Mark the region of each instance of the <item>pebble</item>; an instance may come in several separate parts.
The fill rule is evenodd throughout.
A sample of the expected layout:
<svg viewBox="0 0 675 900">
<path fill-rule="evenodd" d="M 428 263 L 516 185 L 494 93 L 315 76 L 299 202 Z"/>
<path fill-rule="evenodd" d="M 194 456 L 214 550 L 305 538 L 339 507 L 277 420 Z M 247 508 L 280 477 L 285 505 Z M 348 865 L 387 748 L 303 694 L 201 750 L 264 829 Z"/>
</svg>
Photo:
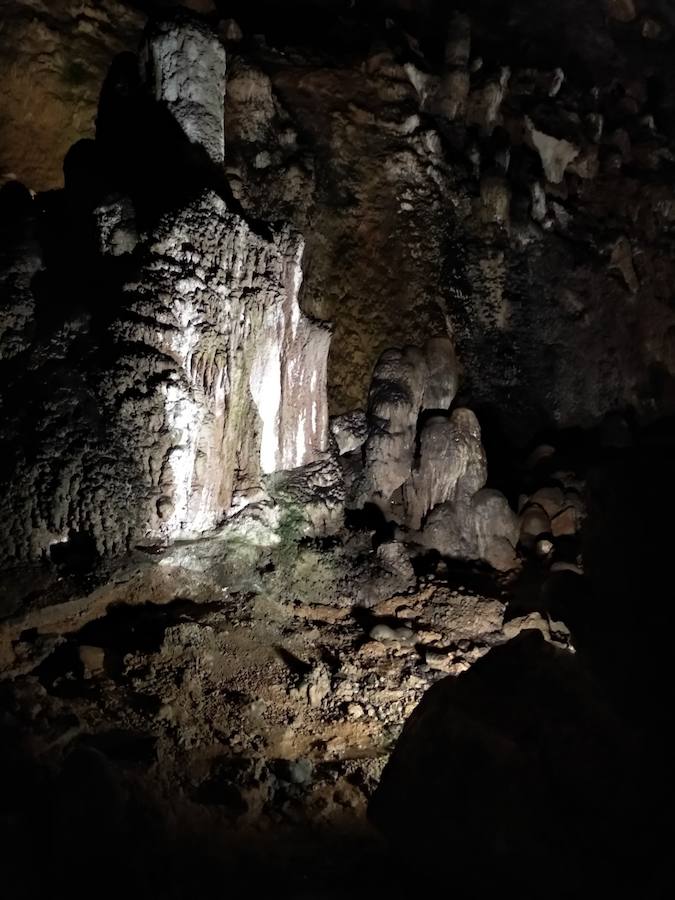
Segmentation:
<svg viewBox="0 0 675 900">
<path fill-rule="evenodd" d="M 348 717 L 352 719 L 358 719 L 364 717 L 364 711 L 362 706 L 358 703 L 349 703 L 347 710 Z"/>
<path fill-rule="evenodd" d="M 537 542 L 536 547 L 536 552 L 538 556 L 543 557 L 549 556 L 552 552 L 554 548 L 553 544 L 550 540 L 546 539 L 542 539 Z"/>
</svg>

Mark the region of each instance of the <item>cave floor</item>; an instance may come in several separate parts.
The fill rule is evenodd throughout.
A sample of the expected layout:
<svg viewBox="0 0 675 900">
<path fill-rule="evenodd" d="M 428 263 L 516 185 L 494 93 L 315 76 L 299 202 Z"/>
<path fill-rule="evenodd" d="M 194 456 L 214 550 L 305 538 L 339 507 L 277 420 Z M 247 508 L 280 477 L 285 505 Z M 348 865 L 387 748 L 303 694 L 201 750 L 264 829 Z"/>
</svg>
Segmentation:
<svg viewBox="0 0 675 900">
<path fill-rule="evenodd" d="M 123 857 L 129 877 L 170 881 L 178 897 L 197 879 L 245 877 L 246 884 L 273 884 L 288 897 L 353 896 L 388 877 L 382 843 L 367 821 L 367 804 L 402 726 L 430 684 L 449 673 L 457 674 L 503 639 L 506 601 L 514 594 L 506 579 L 467 569 L 419 576 L 415 584 L 367 609 L 302 599 L 263 565 L 255 590 L 231 591 L 210 570 L 194 573 L 143 553 L 99 574 L 72 576 L 52 570 L 34 573 L 29 599 L 21 598 L 6 591 L 1 645 L 4 777 L 3 830 L 16 851 L 17 880 L 26 886 L 21 850 L 38 840 L 67 867 L 75 847 L 89 846 L 89 865 L 99 868 Z M 42 822 L 36 839 L 34 821 Z M 81 866 L 82 852 L 71 864 Z"/>
</svg>

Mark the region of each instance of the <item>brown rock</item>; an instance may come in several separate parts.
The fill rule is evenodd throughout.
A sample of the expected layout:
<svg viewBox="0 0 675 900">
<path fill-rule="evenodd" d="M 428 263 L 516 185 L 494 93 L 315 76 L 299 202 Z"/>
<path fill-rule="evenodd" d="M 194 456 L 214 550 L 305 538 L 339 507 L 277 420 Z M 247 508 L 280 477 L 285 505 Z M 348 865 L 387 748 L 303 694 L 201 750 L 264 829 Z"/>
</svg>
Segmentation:
<svg viewBox="0 0 675 900">
<path fill-rule="evenodd" d="M 46 190 L 63 186 L 62 162 L 71 145 L 81 138 L 94 136 L 94 125 L 101 84 L 111 62 L 118 53 L 137 49 L 145 18 L 127 4 L 113 0 L 101 0 L 96 4 L 70 0 L 52 0 L 48 3 L 31 3 L 28 16 L 29 3 L 9 0 L 2 3 L 2 27 L 0 31 L 0 118 L 2 133 L 0 156 L 0 183 L 11 175 L 35 190 Z"/>
<path fill-rule="evenodd" d="M 537 504 L 530 504 L 525 508 L 521 514 L 520 523 L 520 542 L 527 546 L 533 545 L 540 535 L 551 533 L 551 520 L 548 514 L 543 507 Z"/>
<path fill-rule="evenodd" d="M 105 652 L 103 648 L 89 645 L 81 645 L 78 649 L 78 654 L 84 669 L 85 678 L 93 678 L 103 673 L 105 665 Z"/>
<path fill-rule="evenodd" d="M 555 516 L 560 510 L 564 503 L 564 494 L 561 488 L 553 486 L 541 488 L 529 497 L 531 505 L 537 505 L 543 509 L 549 517 Z"/>
<path fill-rule="evenodd" d="M 553 537 L 570 536 L 576 534 L 578 529 L 577 512 L 573 506 L 566 507 L 551 520 L 551 526 Z"/>
</svg>

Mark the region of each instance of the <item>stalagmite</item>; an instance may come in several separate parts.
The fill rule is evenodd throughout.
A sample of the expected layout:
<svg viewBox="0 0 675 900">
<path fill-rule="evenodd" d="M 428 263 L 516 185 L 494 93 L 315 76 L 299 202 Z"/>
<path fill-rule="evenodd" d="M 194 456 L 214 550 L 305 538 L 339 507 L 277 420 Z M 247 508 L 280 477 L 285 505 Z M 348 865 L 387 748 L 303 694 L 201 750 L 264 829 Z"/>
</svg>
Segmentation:
<svg viewBox="0 0 675 900">
<path fill-rule="evenodd" d="M 139 204 L 146 218 L 155 198 L 140 178 L 123 167 L 117 177 L 127 178 L 134 197 L 107 194 L 96 205 L 94 216 L 99 256 L 91 259 L 93 275 L 120 259 L 120 268 L 110 270 L 115 314 L 106 320 L 102 336 L 88 331 L 88 320 L 82 319 L 79 339 L 83 389 L 69 372 L 49 382 L 31 399 L 44 429 L 36 456 L 17 448 L 9 489 L 3 495 L 6 560 L 41 557 L 53 546 L 73 539 L 90 541 L 96 552 L 118 554 L 139 542 L 193 538 L 215 528 L 231 513 L 265 495 L 264 477 L 324 460 L 328 444 L 326 366 L 331 333 L 328 326 L 311 321 L 299 309 L 304 241 L 296 231 L 282 224 L 262 235 L 222 198 L 198 153 L 204 151 L 212 164 L 222 163 L 224 153 L 225 48 L 203 23 L 184 16 L 161 21 L 149 29 L 144 52 L 145 97 L 133 109 L 170 116 L 198 155 L 181 158 L 184 166 L 194 165 L 193 187 L 185 199 L 180 194 L 140 238 L 134 207 Z M 70 165 L 70 181 L 85 197 L 97 181 L 77 178 L 76 163 L 110 157 L 111 129 L 124 126 L 124 91 L 116 109 L 123 114 L 107 119 L 101 132 L 103 155 L 86 146 Z M 31 426 L 19 408 L 13 426 L 18 432 Z M 16 294 L 14 319 L 26 307 L 25 291 Z M 163 124 L 163 134 L 175 143 L 180 138 Z M 126 278 L 115 287 L 114 272 Z"/>
</svg>

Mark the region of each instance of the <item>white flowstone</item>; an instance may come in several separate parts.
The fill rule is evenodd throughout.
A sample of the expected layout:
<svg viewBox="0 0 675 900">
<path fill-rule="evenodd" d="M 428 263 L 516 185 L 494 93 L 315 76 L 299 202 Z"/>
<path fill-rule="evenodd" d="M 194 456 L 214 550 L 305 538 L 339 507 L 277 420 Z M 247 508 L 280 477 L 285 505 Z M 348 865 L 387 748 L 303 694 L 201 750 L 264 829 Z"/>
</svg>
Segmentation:
<svg viewBox="0 0 675 900">
<path fill-rule="evenodd" d="M 194 536 L 215 527 L 230 510 L 236 490 L 258 484 L 263 474 L 300 467 L 317 460 L 327 447 L 326 363 L 330 338 L 329 329 L 309 321 L 298 306 L 303 241 L 289 229 L 283 227 L 269 242 L 259 237 L 214 194 L 207 192 L 189 207 L 162 220 L 150 249 L 149 261 L 136 284 L 127 288 L 136 297 L 130 309 L 139 315 L 121 327 L 119 337 L 155 347 L 175 360 L 178 368 L 162 386 L 166 425 L 172 440 L 157 475 L 163 493 L 173 500 L 173 514 L 158 525 L 160 532 L 168 538 Z M 147 324 L 154 319 L 160 327 Z"/>
</svg>

